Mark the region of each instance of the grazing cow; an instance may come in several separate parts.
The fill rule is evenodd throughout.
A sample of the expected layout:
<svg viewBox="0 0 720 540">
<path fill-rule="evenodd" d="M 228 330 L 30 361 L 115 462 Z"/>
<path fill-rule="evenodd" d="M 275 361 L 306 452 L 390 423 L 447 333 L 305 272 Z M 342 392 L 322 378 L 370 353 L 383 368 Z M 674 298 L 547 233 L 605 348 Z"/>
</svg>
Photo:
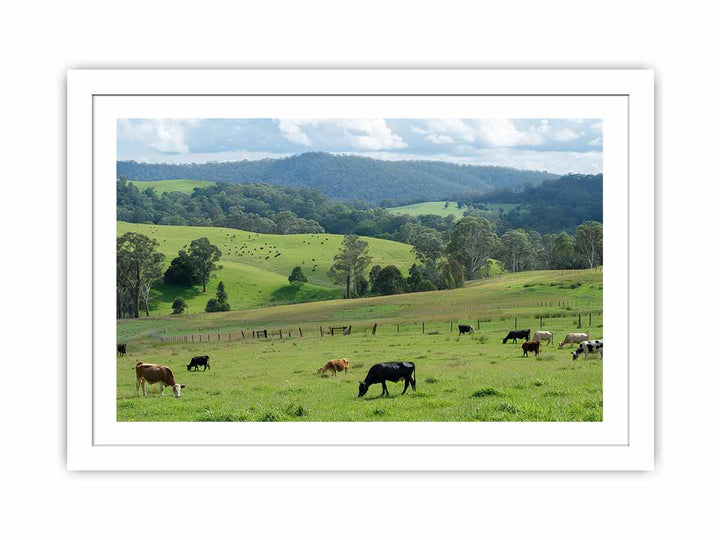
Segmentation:
<svg viewBox="0 0 720 540">
<path fill-rule="evenodd" d="M 126 344 L 118 344 L 117 347 L 117 355 L 124 356 L 126 353 Z"/>
<path fill-rule="evenodd" d="M 342 371 L 344 370 L 347 375 L 349 367 L 349 360 L 346 358 L 342 358 L 340 359 L 333 359 L 329 361 L 323 366 L 317 370 L 317 373 L 320 374 L 325 372 L 329 370 L 332 371 L 333 375 L 336 375 L 338 371 Z"/>
<path fill-rule="evenodd" d="M 570 343 L 581 343 L 585 341 L 589 340 L 589 333 L 568 333 L 563 340 L 559 343 L 558 348 L 563 348 L 564 345 Z"/>
<path fill-rule="evenodd" d="M 537 331 L 534 335 L 533 340 L 535 341 L 539 341 L 546 340 L 547 344 L 551 344 L 553 341 L 553 333 L 548 331 Z"/>
<path fill-rule="evenodd" d="M 176 383 L 172 370 L 169 367 L 155 364 L 146 364 L 140 361 L 136 365 L 136 395 L 139 395 L 139 389 L 142 384 L 143 395 L 147 397 L 146 383 L 150 385 L 156 383 L 160 383 L 160 396 L 164 395 L 164 387 L 168 386 L 172 387 L 173 394 L 177 398 L 181 397 L 180 390 L 186 386 Z"/>
<path fill-rule="evenodd" d="M 471 325 L 458 325 L 458 327 L 459 335 L 466 334 L 474 334 L 475 330 L 473 326 Z"/>
<path fill-rule="evenodd" d="M 202 356 L 197 356 L 192 358 L 190 364 L 185 366 L 189 372 L 194 366 L 195 371 L 199 371 L 199 367 L 202 366 L 204 367 L 203 371 L 210 369 L 209 360 L 209 356 L 206 355 Z"/>
<path fill-rule="evenodd" d="M 512 339 L 514 344 L 518 338 L 523 339 L 527 342 L 530 338 L 529 339 L 530 333 L 530 329 L 526 329 L 522 330 L 514 330 L 509 332 L 507 336 L 502 340 L 504 345 L 508 340 Z"/>
<path fill-rule="evenodd" d="M 573 360 L 577 360 L 580 354 L 583 354 L 586 359 L 588 354 L 599 354 L 602 361 L 603 355 L 603 340 L 596 340 L 588 341 L 590 340 L 581 342 L 578 348 L 572 355 Z"/>
<path fill-rule="evenodd" d="M 391 362 L 375 364 L 371 367 L 364 381 L 359 383 L 359 392 L 358 397 L 364 396 L 372 384 L 380 383 L 383 389 L 381 395 L 389 395 L 386 383 L 387 381 L 396 382 L 405 381 L 405 386 L 402 394 L 404 395 L 409 385 L 412 385 L 413 391 L 416 391 L 415 364 L 411 362 Z"/>
<path fill-rule="evenodd" d="M 521 347 L 523 351 L 523 356 L 526 357 L 528 356 L 528 352 L 534 352 L 536 357 L 540 351 L 540 341 L 528 341 L 522 344 Z"/>
</svg>

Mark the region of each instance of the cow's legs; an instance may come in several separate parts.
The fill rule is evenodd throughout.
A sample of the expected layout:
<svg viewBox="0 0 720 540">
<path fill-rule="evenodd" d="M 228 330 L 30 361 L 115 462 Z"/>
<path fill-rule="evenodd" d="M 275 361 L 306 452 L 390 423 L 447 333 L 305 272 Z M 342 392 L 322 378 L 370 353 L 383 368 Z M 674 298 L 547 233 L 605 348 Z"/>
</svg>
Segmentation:
<svg viewBox="0 0 720 540">
<path fill-rule="evenodd" d="M 410 377 L 406 377 L 405 380 L 404 390 L 403 390 L 402 394 L 403 396 L 406 392 L 410 383 Z"/>
<path fill-rule="evenodd" d="M 385 395 L 389 396 L 389 392 L 385 381 L 382 381 L 382 388 L 383 390 L 381 396 Z"/>
<path fill-rule="evenodd" d="M 136 396 L 139 396 L 140 381 L 139 377 L 137 380 L 136 378 Z"/>
<path fill-rule="evenodd" d="M 142 386 L 143 396 L 145 397 L 147 396 L 147 392 L 146 383 L 145 379 L 142 379 L 141 382 Z"/>
<path fill-rule="evenodd" d="M 164 396 L 164 385 L 161 381 L 160 386 L 160 396 Z"/>
</svg>

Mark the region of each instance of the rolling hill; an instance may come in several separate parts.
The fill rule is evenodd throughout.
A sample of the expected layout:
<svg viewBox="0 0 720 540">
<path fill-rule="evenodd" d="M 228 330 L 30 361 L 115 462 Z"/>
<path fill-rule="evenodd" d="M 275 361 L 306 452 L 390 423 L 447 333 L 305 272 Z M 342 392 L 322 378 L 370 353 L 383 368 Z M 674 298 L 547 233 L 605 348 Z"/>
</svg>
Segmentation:
<svg viewBox="0 0 720 540">
<path fill-rule="evenodd" d="M 159 249 L 166 257 L 163 264 L 166 268 L 181 249 L 197 238 L 206 237 L 224 253 L 219 264 L 223 266 L 208 283 L 206 292 L 202 294 L 200 286 L 189 288 L 158 284 L 152 292 L 151 315 L 166 315 L 170 313 L 173 299 L 177 296 L 183 297 L 189 305 L 189 313 L 202 313 L 207 300 L 214 296 L 218 281 L 224 281 L 232 309 L 256 308 L 271 305 L 318 301 L 342 297 L 342 291 L 326 276 L 334 255 L 340 248 L 343 236 L 328 234 L 276 235 L 252 233 L 235 229 L 210 227 L 168 226 L 117 222 L 117 235 L 130 231 L 156 239 L 160 245 Z M 373 258 L 373 264 L 394 264 L 406 274 L 414 260 L 411 246 L 391 241 L 372 238 L 364 238 L 369 244 L 369 253 Z M 301 266 L 309 282 L 298 290 L 289 285 L 287 278 L 293 267 Z"/>
<path fill-rule="evenodd" d="M 520 189 L 524 184 L 536 185 L 544 180 L 558 178 L 556 174 L 502 167 L 461 165 L 437 161 L 387 161 L 350 155 L 337 155 L 316 152 L 296 155 L 287 158 L 250 161 L 178 164 L 117 161 L 117 176 L 136 181 L 161 180 L 183 178 L 216 182 L 241 183 L 261 182 L 269 184 L 311 188 L 335 199 L 358 199 L 377 203 L 386 199 L 401 201 L 422 198 L 434 200 L 456 199 L 463 194 L 482 193 L 498 189 Z"/>
</svg>

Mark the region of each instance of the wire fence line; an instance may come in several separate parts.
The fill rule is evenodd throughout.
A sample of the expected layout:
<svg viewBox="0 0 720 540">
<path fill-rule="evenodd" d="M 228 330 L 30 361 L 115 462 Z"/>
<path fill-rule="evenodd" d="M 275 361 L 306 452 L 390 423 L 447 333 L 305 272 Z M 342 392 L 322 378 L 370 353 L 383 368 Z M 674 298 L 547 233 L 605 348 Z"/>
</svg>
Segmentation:
<svg viewBox="0 0 720 540">
<path fill-rule="evenodd" d="M 472 325 L 475 332 L 490 331 L 490 324 L 497 330 L 498 323 L 505 323 L 503 327 L 508 330 L 529 328 L 534 330 L 549 329 L 568 331 L 579 329 L 601 328 L 603 323 L 603 308 L 591 310 L 569 314 L 556 313 L 546 314 L 537 313 L 533 314 L 507 315 L 492 317 L 459 318 L 451 320 L 427 320 L 363 322 L 356 321 L 346 324 L 305 325 L 274 327 L 258 327 L 241 330 L 180 335 L 160 336 L 160 341 L 167 343 L 196 343 L 230 341 L 280 340 L 309 337 L 333 338 L 360 334 L 369 336 L 459 334 L 459 325 Z"/>
</svg>

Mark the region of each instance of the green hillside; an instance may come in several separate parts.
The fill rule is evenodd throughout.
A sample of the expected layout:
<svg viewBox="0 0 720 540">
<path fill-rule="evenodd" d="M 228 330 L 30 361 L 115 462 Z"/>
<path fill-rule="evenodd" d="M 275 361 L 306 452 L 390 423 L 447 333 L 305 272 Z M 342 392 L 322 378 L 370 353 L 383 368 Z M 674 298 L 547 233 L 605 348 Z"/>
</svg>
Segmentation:
<svg viewBox="0 0 720 540">
<path fill-rule="evenodd" d="M 387 208 L 387 211 L 397 215 L 406 214 L 413 216 L 433 214 L 443 217 L 450 215 L 454 215 L 458 219 L 462 218 L 464 210 L 458 208 L 457 202 L 448 202 L 448 208 L 445 207 L 446 201 L 432 201 L 396 207 Z"/>
<path fill-rule="evenodd" d="M 190 289 L 177 286 L 156 285 L 151 304 L 151 316 L 170 314 L 173 297 L 182 296 L 189 304 L 189 313 L 201 313 L 208 299 L 212 297 L 219 281 L 224 281 L 232 310 L 261 307 L 276 304 L 296 303 L 341 298 L 343 292 L 326 276 L 334 255 L 340 248 L 343 236 L 327 234 L 273 235 L 253 233 L 232 229 L 209 227 L 167 226 L 118 222 L 117 235 L 130 231 L 146 235 L 159 241 L 161 252 L 167 255 L 163 265 L 168 266 L 179 250 L 189 245 L 193 239 L 206 237 L 224 253 L 219 264 L 223 266 L 209 282 L 205 294 L 198 285 Z M 395 264 L 406 274 L 414 260 L 411 246 L 381 239 L 365 238 L 369 245 L 369 253 L 373 258 L 373 264 Z M 293 267 L 302 266 L 309 282 L 298 291 L 289 285 L 287 279 Z"/>
<path fill-rule="evenodd" d="M 220 313 L 155 318 L 125 319 L 118 322 L 118 338 L 124 341 L 136 338 L 196 333 L 233 332 L 260 327 L 293 329 L 299 326 L 315 328 L 319 325 L 335 325 L 350 324 L 367 332 L 374 322 L 379 322 L 383 328 L 394 329 L 396 324 L 415 325 L 426 322 L 428 331 L 436 329 L 432 325 L 441 325 L 444 330 L 448 321 L 470 322 L 489 318 L 496 320 L 519 317 L 521 325 L 536 327 L 535 316 L 542 315 L 557 321 L 567 318 L 566 324 L 579 313 L 602 310 L 603 274 L 601 270 L 572 270 L 505 273 L 498 277 L 468 282 L 465 288 L 347 300 L 341 299 L 297 305 L 281 305 Z"/>
<path fill-rule="evenodd" d="M 146 181 L 132 181 L 141 191 L 143 191 L 148 188 L 152 188 L 160 195 L 166 192 L 172 192 L 174 191 L 191 194 L 194 188 L 198 187 L 198 188 L 210 186 L 216 183 L 201 180 L 183 179 L 176 179 L 174 180 Z"/>
</svg>

